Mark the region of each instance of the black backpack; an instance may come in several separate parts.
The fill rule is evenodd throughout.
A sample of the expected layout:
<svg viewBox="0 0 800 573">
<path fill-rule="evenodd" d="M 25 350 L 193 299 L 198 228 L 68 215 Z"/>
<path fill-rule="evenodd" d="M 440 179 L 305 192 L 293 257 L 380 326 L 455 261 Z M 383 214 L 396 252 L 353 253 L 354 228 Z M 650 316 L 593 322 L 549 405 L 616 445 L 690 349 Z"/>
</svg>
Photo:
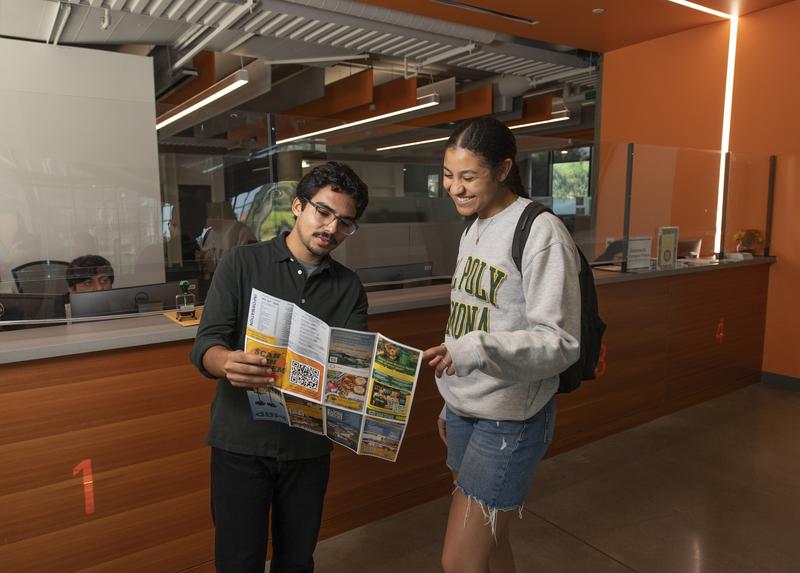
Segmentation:
<svg viewBox="0 0 800 573">
<path fill-rule="evenodd" d="M 580 249 L 576 246 L 581 266 L 579 276 L 581 299 L 581 326 L 580 355 L 578 361 L 559 374 L 558 393 L 568 393 L 578 388 L 583 380 L 595 379 L 595 372 L 601 351 L 602 337 L 606 329 L 606 325 L 599 316 L 597 297 L 592 270 Z M 537 216 L 544 212 L 553 212 L 540 203 L 534 201 L 526 206 L 517 223 L 512 246 L 512 258 L 517 269 L 521 272 L 522 256 L 532 225 Z M 468 230 L 472 222 L 467 225 Z"/>
</svg>

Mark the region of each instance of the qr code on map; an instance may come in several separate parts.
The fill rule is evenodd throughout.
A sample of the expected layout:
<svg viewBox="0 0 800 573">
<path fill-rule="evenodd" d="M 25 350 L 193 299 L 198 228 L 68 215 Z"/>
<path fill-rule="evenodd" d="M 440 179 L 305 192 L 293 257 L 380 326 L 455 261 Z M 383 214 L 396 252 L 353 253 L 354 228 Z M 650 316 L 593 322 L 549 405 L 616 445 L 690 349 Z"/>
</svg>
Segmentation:
<svg viewBox="0 0 800 573">
<path fill-rule="evenodd" d="M 303 387 L 317 393 L 319 388 L 321 376 L 319 370 L 311 366 L 292 360 L 290 368 L 290 383 Z"/>
</svg>

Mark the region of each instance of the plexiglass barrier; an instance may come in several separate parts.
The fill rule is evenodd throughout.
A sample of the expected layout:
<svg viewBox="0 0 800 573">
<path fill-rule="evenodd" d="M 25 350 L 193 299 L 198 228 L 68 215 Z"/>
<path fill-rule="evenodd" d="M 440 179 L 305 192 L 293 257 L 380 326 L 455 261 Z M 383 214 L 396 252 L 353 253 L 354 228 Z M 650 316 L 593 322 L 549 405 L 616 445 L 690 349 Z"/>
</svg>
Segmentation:
<svg viewBox="0 0 800 573">
<path fill-rule="evenodd" d="M 742 248 L 742 239 L 762 245 L 766 233 L 770 179 L 770 164 L 778 161 L 767 156 L 759 157 L 705 150 L 635 144 L 620 145 L 603 143 L 601 147 L 601 176 L 596 207 L 597 214 L 596 243 L 606 246 L 594 259 L 610 270 L 644 272 L 716 263 L 725 259 L 725 254 L 746 251 L 752 254 L 763 254 L 763 250 Z M 740 258 L 729 254 L 728 259 Z"/>
</svg>

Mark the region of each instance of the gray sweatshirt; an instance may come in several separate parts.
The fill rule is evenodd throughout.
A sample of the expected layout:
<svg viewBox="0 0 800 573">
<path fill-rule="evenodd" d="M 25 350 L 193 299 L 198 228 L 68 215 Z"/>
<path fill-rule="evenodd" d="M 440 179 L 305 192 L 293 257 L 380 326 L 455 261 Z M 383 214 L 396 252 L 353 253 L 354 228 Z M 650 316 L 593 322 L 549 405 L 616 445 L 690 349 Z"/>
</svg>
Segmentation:
<svg viewBox="0 0 800 573">
<path fill-rule="evenodd" d="M 450 314 L 444 341 L 453 359 L 456 376 L 443 375 L 436 383 L 449 408 L 462 416 L 496 420 L 524 420 L 538 412 L 558 390 L 558 374 L 578 360 L 580 331 L 580 289 L 578 279 L 580 263 L 572 238 L 558 218 L 548 213 L 541 214 L 534 222 L 522 257 L 522 273 L 518 272 L 511 256 L 512 240 L 519 217 L 529 200 L 520 198 L 492 218 L 476 220 L 461 238 L 458 259 L 451 286 Z"/>
</svg>

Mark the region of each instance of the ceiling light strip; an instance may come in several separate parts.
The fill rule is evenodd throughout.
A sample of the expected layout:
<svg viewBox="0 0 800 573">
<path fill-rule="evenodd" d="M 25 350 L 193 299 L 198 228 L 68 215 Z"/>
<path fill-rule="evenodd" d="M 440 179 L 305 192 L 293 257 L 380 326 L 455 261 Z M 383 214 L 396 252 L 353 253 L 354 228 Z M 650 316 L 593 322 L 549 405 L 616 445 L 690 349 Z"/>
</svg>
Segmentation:
<svg viewBox="0 0 800 573">
<path fill-rule="evenodd" d="M 222 97 L 244 85 L 249 82 L 249 75 L 246 69 L 240 69 L 224 79 L 175 107 L 173 109 L 157 118 L 156 129 L 158 130 L 184 117 Z"/>
<path fill-rule="evenodd" d="M 451 136 L 444 136 L 446 137 L 441 137 L 400 144 L 387 146 L 376 148 L 376 151 L 385 151 L 409 147 L 414 146 L 422 145 L 444 141 L 446 141 Z"/>
<path fill-rule="evenodd" d="M 430 94 L 417 99 L 418 104 L 414 106 L 363 119 L 347 123 L 337 126 L 275 141 L 278 145 L 329 133 L 378 121 L 384 119 L 412 112 L 439 105 L 439 98 L 438 94 Z"/>
<path fill-rule="evenodd" d="M 572 118 L 567 115 L 550 119 L 532 122 L 515 125 L 511 125 L 507 126 L 512 130 L 531 127 L 549 124 L 566 121 Z"/>
<path fill-rule="evenodd" d="M 428 144 L 445 141 L 451 136 L 446 136 L 444 137 L 434 138 L 399 144 L 376 148 L 376 151 L 385 151 Z M 549 124 L 569 120 L 570 116 L 564 116 L 545 120 L 521 124 L 520 125 L 508 126 L 511 130 Z"/>
<path fill-rule="evenodd" d="M 722 18 L 728 19 L 732 19 L 734 15 L 723 12 L 701 5 L 697 3 L 686 0 L 669 0 L 670 2 L 690 8 L 699 11 L 716 16 Z"/>
</svg>

